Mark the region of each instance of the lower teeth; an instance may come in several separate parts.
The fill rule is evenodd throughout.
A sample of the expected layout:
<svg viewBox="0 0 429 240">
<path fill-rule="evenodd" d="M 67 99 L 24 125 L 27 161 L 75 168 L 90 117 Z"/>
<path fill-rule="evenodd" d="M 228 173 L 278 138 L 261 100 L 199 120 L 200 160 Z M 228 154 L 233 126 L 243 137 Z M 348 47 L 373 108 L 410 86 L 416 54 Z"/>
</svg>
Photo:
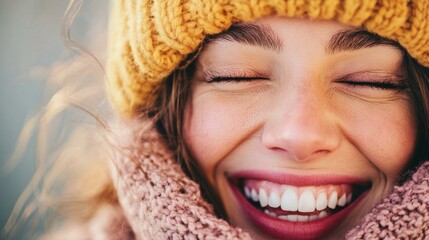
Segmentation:
<svg viewBox="0 0 429 240">
<path fill-rule="evenodd" d="M 296 222 L 308 222 L 318 220 L 326 217 L 329 215 L 326 211 L 322 211 L 318 214 L 312 215 L 299 215 L 295 214 L 279 215 L 275 214 L 277 213 L 272 212 L 265 208 L 264 213 L 272 217 L 287 221 Z"/>
</svg>

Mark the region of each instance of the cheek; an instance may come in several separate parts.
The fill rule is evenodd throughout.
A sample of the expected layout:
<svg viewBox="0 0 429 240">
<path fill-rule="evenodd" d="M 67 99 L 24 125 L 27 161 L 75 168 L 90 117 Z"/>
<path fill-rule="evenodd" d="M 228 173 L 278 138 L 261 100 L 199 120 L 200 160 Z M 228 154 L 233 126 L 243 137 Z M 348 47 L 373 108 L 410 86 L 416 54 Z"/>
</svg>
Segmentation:
<svg viewBox="0 0 429 240">
<path fill-rule="evenodd" d="M 184 121 L 184 135 L 185 143 L 198 164 L 208 177 L 213 176 L 216 166 L 248 136 L 252 134 L 260 115 L 258 110 L 258 104 L 253 101 L 233 101 L 224 98 L 211 95 L 200 95 L 189 102 L 185 108 Z M 213 181 L 213 179 L 208 180 Z"/>
<path fill-rule="evenodd" d="M 231 142 L 231 136 L 234 136 L 233 132 L 240 120 L 236 113 L 227 106 L 222 106 L 203 97 L 200 97 L 190 102 L 185 108 L 184 131 L 185 142 L 191 153 L 198 164 L 205 172 L 210 171 L 217 163 L 229 150 Z"/>
<path fill-rule="evenodd" d="M 360 150 L 379 171 L 388 178 L 389 182 L 394 182 L 411 158 L 415 150 L 417 139 L 416 123 L 413 112 L 411 110 L 411 105 L 406 101 L 402 101 L 397 104 L 378 106 L 374 106 L 374 109 L 369 108 L 364 111 L 360 111 L 360 114 L 354 113 L 349 113 L 350 118 L 349 123 L 350 136 L 355 136 L 353 140 Z"/>
</svg>

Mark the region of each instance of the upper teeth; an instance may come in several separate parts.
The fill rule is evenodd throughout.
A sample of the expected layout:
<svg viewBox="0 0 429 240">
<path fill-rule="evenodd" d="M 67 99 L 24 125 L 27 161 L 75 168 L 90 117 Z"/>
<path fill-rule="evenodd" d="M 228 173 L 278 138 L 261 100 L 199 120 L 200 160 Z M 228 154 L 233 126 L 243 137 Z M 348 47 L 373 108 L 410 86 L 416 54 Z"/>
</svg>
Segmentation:
<svg viewBox="0 0 429 240">
<path fill-rule="evenodd" d="M 343 186 L 327 186 L 319 187 L 313 186 L 299 187 L 285 185 L 281 185 L 281 187 L 276 190 L 270 189 L 269 187 L 265 188 L 259 187 L 259 189 L 246 186 L 244 188 L 244 192 L 247 198 L 251 199 L 255 202 L 259 202 L 260 206 L 264 207 L 268 206 L 272 208 L 280 208 L 285 211 L 295 211 L 303 213 L 309 213 L 317 211 L 322 211 L 328 208 L 334 209 L 338 206 L 342 207 L 351 202 L 352 198 L 351 194 L 350 187 L 345 187 L 349 190 L 345 190 Z"/>
</svg>

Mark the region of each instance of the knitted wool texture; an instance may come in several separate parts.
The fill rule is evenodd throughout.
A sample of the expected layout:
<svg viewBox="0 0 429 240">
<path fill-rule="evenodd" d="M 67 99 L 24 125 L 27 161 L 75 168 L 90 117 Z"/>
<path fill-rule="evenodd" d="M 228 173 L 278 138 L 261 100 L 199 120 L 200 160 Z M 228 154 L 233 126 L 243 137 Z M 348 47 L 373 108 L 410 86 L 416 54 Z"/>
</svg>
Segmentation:
<svg viewBox="0 0 429 240">
<path fill-rule="evenodd" d="M 132 240 L 193 239 L 251 239 L 250 235 L 242 230 L 215 216 L 212 208 L 202 197 L 198 185 L 187 177 L 178 164 L 172 159 L 172 155 L 161 138 L 147 123 L 140 123 L 120 129 L 128 131 L 110 136 L 116 151 L 113 155 L 112 178 L 115 182 L 119 205 L 107 205 L 101 206 L 93 218 L 87 222 L 73 223 L 51 233 L 42 239 L 47 240 L 55 240 L 59 239 L 68 240 L 83 239 L 106 240 Z M 345 239 L 402 239 L 425 240 L 429 239 L 429 161 L 425 161 L 408 181 L 401 185 L 395 186 L 392 192 L 387 196 L 364 217 L 361 223 L 348 232 Z"/>
<path fill-rule="evenodd" d="M 316 19 L 335 20 L 351 26 L 362 26 L 368 30 L 398 42 L 418 61 L 425 66 L 429 66 L 429 0 L 313 0 L 309 1 L 299 0 L 261 0 L 257 1 L 243 0 L 116 0 L 113 5 L 110 27 L 108 70 L 108 93 L 113 104 L 123 115 L 128 116 L 134 115 L 139 109 L 146 109 L 151 107 L 162 80 L 172 73 L 187 56 L 196 50 L 206 36 L 216 34 L 229 28 L 233 23 L 258 19 L 264 16 L 273 15 L 292 17 L 306 17 L 310 19 Z"/>
<path fill-rule="evenodd" d="M 231 226 L 224 220 L 218 218 L 214 215 L 212 206 L 202 198 L 198 184 L 187 177 L 180 167 L 174 160 L 158 133 L 145 123 L 138 123 L 131 127 L 127 127 L 128 133 L 123 139 L 128 140 L 126 144 L 121 146 L 121 142 L 115 135 L 112 139 L 117 151 L 113 160 L 114 166 L 113 170 L 116 181 L 116 187 L 118 194 L 118 198 L 128 222 L 135 233 L 135 239 L 151 239 L 155 240 L 164 239 L 251 239 L 249 234 Z"/>
<path fill-rule="evenodd" d="M 116 185 L 119 200 L 127 220 L 135 234 L 135 239 L 252 239 L 249 234 L 221 219 L 215 217 L 212 207 L 202 198 L 198 184 L 188 178 L 174 159 L 159 134 L 145 123 L 140 123 L 128 128 L 129 135 L 121 139 L 129 139 L 128 144 L 119 146 L 116 139 L 114 145 L 118 147 L 115 162 L 116 167 L 112 170 L 118 175 Z M 367 215 L 362 222 L 347 234 L 346 239 L 429 239 L 429 161 L 426 161 L 412 177 L 408 182 L 401 186 L 395 186 L 394 191 L 388 196 Z"/>
</svg>

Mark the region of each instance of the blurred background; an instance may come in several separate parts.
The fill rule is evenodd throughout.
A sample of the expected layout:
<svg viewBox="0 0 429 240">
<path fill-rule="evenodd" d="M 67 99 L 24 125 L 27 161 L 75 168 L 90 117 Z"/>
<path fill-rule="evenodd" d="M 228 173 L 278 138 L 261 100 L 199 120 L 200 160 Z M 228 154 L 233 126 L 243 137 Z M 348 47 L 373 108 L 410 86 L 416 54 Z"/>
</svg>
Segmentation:
<svg viewBox="0 0 429 240">
<path fill-rule="evenodd" d="M 68 4 L 68 0 L 1 0 L 0 5 L 0 137 L 0 226 L 3 228 L 21 192 L 28 184 L 34 172 L 36 149 L 36 137 L 32 136 L 21 160 L 11 169 L 6 163 L 13 153 L 21 130 L 28 119 L 40 111 L 49 99 L 49 88 L 46 84 L 47 71 L 54 62 L 73 57 L 73 53 L 67 49 L 61 39 L 60 29 L 63 16 Z M 92 0 L 85 1 L 71 30 L 71 35 L 85 46 L 90 46 L 93 36 L 105 29 L 107 20 L 108 1 Z M 22 229 L 13 239 L 22 239 L 26 229 Z M 2 230 L 0 239 L 6 238 Z"/>
</svg>

